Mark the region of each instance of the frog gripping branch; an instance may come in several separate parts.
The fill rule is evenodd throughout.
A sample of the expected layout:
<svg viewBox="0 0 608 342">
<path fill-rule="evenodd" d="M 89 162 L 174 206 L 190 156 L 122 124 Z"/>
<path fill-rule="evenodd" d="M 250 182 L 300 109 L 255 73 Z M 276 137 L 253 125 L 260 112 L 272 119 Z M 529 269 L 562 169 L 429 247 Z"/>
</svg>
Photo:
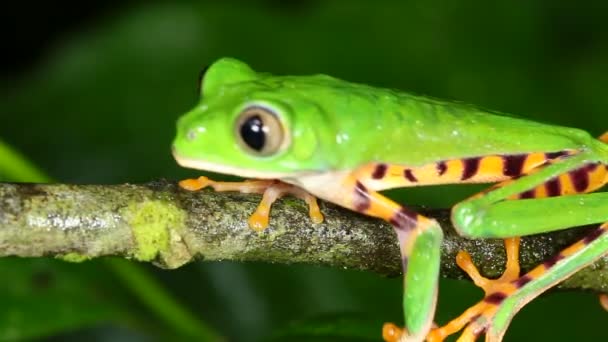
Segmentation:
<svg viewBox="0 0 608 342">
<path fill-rule="evenodd" d="M 388 322 L 382 330 L 385 341 L 439 341 L 465 327 L 459 341 L 472 341 L 485 332 L 487 341 L 500 341 L 515 313 L 525 304 L 547 289 L 608 252 L 608 193 L 590 193 L 608 183 L 608 133 L 597 139 L 580 130 L 537 123 L 482 110 L 475 107 L 347 82 L 324 75 L 302 76 L 277 76 L 256 72 L 237 59 L 223 58 L 211 65 L 202 77 L 200 102 L 179 120 L 172 153 L 181 166 L 256 179 L 243 182 L 215 182 L 203 177 L 181 181 L 180 186 L 191 191 L 210 186 L 219 191 L 238 191 L 264 194 L 262 201 L 248 223 L 259 232 L 266 227 L 272 202 L 286 194 L 292 194 L 308 202 L 313 223 L 323 220 L 315 196 L 369 216 L 381 218 L 394 227 L 401 251 L 404 275 L 404 330 Z M 443 327 L 432 329 L 437 293 L 442 232 L 436 220 L 418 214 L 382 195 L 379 191 L 393 188 L 454 183 L 498 183 L 491 188 L 456 205 L 452 212 L 452 221 L 460 234 L 473 238 L 504 238 L 508 254 L 507 269 L 501 279 L 489 280 L 481 277 L 465 252 L 458 254 L 458 263 L 486 293 L 483 300 Z M 518 257 L 519 236 L 563 229 L 584 224 L 602 224 L 589 235 L 523 276 L 519 276 Z"/>
</svg>

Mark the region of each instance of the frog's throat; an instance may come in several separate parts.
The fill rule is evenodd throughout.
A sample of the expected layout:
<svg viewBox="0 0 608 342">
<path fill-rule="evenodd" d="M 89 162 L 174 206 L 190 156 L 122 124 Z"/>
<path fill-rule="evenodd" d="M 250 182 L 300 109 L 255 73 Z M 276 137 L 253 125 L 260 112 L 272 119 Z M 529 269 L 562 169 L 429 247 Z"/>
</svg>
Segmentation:
<svg viewBox="0 0 608 342">
<path fill-rule="evenodd" d="M 173 155 L 179 165 L 188 168 L 213 172 L 217 173 L 233 175 L 245 178 L 268 179 L 278 179 L 287 180 L 302 177 L 318 173 L 314 171 L 290 172 L 279 172 L 255 170 L 226 165 L 218 164 L 206 161 L 186 158 L 178 155 L 174 152 Z"/>
</svg>

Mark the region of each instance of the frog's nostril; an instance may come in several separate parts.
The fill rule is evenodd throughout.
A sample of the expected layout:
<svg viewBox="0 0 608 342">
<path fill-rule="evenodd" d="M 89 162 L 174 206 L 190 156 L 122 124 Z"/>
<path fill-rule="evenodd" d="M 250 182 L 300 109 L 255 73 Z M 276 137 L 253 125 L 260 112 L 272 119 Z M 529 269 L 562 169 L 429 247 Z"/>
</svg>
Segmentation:
<svg viewBox="0 0 608 342">
<path fill-rule="evenodd" d="M 186 137 L 187 139 L 191 141 L 196 139 L 198 133 L 195 129 L 191 129 L 187 132 Z"/>
</svg>

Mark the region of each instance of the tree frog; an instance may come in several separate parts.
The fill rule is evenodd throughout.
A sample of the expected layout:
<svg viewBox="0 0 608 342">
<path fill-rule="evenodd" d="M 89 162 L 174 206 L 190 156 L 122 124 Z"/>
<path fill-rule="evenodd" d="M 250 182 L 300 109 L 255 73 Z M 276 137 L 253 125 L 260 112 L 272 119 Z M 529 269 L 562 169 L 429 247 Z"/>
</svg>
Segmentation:
<svg viewBox="0 0 608 342">
<path fill-rule="evenodd" d="M 299 76 L 279 76 L 257 72 L 242 61 L 223 57 L 211 65 L 201 77 L 201 101 L 178 121 L 172 152 L 177 162 L 185 167 L 257 179 L 243 182 L 215 182 L 203 177 L 179 182 L 184 189 L 197 190 L 209 185 L 219 191 L 263 192 L 262 202 L 248 222 L 253 229 L 262 230 L 267 226 L 270 207 L 279 196 L 292 194 L 308 202 L 313 222 L 323 221 L 315 198 L 320 198 L 360 213 L 385 220 L 393 226 L 400 247 L 404 277 L 403 304 L 405 328 L 387 322 L 382 329 L 385 341 L 440 341 L 464 328 L 460 341 L 473 341 L 481 334 L 486 334 L 486 341 L 501 341 L 514 314 L 526 303 L 586 265 L 608 253 L 608 192 L 591 193 L 608 183 L 608 132 L 597 140 L 582 130 L 538 123 L 466 105 L 348 82 L 325 75 Z M 497 183 L 488 189 L 453 206 L 451 219 L 459 234 L 472 238 L 504 238 L 508 257 L 505 273 L 498 279 L 492 280 L 481 277 L 465 251 L 458 255 L 457 262 L 485 292 L 485 298 L 444 326 L 434 328 L 433 319 L 436 306 L 442 231 L 436 220 L 419 214 L 381 194 L 386 189 L 450 183 Z M 588 224 L 601 225 L 582 239 L 520 277 L 518 257 L 519 236 L 558 230 Z"/>
</svg>

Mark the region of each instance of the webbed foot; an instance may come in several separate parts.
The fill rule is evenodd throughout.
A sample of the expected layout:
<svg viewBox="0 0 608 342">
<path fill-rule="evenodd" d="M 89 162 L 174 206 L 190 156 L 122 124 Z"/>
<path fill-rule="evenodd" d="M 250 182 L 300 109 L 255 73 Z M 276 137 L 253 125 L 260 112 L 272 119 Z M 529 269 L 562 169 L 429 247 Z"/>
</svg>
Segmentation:
<svg viewBox="0 0 608 342">
<path fill-rule="evenodd" d="M 416 342 L 424 340 L 419 337 L 410 336 L 406 329 L 398 326 L 392 323 L 384 323 L 382 331 L 382 335 L 385 342 Z"/>
<path fill-rule="evenodd" d="M 383 325 L 382 332 L 382 336 L 384 341 L 387 342 L 398 342 L 404 333 L 404 329 L 399 327 L 396 325 L 392 323 L 386 323 Z"/>
<path fill-rule="evenodd" d="M 470 255 L 464 251 L 460 251 L 456 258 L 457 263 L 472 279 L 475 284 L 484 290 L 485 294 L 484 299 L 468 309 L 458 317 L 442 327 L 431 330 L 426 341 L 433 342 L 443 341 L 448 336 L 457 332 L 466 326 L 458 340 L 460 342 L 473 342 L 490 327 L 501 302 L 511 293 L 515 292 L 517 288 L 516 283 L 519 279 L 520 268 L 519 263 L 519 238 L 505 239 L 505 246 L 507 257 L 506 269 L 501 277 L 497 279 L 488 279 L 480 275 L 479 271 L 472 261 Z"/>
</svg>

